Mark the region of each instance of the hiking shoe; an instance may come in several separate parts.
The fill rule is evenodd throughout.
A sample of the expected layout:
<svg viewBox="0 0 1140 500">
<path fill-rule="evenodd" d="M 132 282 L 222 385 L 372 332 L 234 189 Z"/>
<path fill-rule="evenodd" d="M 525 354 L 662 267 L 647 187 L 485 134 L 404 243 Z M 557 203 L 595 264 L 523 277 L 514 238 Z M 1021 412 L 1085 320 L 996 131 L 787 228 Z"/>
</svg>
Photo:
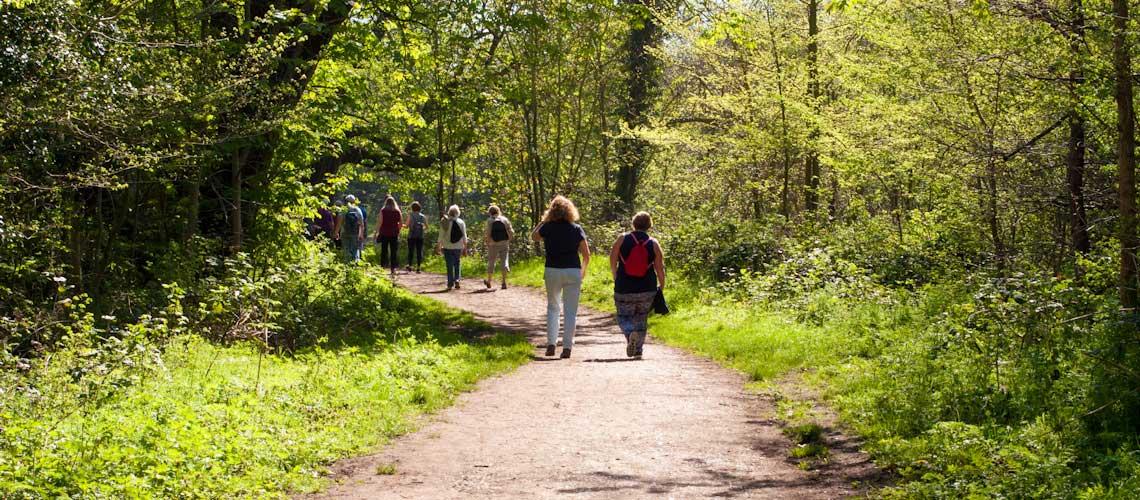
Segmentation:
<svg viewBox="0 0 1140 500">
<path fill-rule="evenodd" d="M 507 289 L 507 285 L 504 281 L 504 283 L 502 283 L 501 288 L 502 290 L 506 290 Z"/>
<path fill-rule="evenodd" d="M 483 282 L 485 285 L 487 289 L 491 289 L 492 287 L 491 281 L 485 279 Z"/>
<path fill-rule="evenodd" d="M 571 349 L 567 348 L 565 348 L 561 351 L 560 358 L 562 359 L 566 359 L 571 357 Z"/>
<path fill-rule="evenodd" d="M 461 284 L 458 281 L 454 284 L 454 288 L 459 289 L 461 288 L 460 285 Z"/>
<path fill-rule="evenodd" d="M 547 345 L 545 353 L 546 358 L 547 357 L 551 357 L 555 355 L 555 351 L 556 349 L 555 345 L 551 344 L 552 345 Z"/>
<path fill-rule="evenodd" d="M 638 354 L 638 349 L 637 347 L 640 342 L 642 333 L 640 332 L 634 332 L 630 334 L 627 342 L 626 351 L 627 356 L 630 357 L 636 356 Z"/>
</svg>

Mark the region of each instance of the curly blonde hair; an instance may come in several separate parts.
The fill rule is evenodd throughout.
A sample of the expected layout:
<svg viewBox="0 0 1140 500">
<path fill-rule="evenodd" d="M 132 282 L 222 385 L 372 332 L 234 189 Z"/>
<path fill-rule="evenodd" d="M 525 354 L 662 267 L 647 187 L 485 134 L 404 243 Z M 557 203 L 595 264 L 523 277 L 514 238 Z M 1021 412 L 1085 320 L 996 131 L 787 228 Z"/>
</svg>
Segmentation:
<svg viewBox="0 0 1140 500">
<path fill-rule="evenodd" d="M 542 219 L 544 223 L 555 222 L 578 222 L 580 218 L 579 213 L 573 202 L 563 196 L 557 195 L 551 201 L 549 207 L 544 214 Z"/>
</svg>

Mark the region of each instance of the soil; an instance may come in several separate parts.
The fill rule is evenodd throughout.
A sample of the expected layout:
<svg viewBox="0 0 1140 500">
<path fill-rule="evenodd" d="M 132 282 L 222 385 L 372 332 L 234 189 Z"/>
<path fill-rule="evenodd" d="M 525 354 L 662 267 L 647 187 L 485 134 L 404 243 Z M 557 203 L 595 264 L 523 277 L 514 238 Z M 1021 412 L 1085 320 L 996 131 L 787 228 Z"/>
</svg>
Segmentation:
<svg viewBox="0 0 1140 500">
<path fill-rule="evenodd" d="M 582 308 L 571 359 L 545 358 L 545 299 L 543 291 L 522 287 L 486 291 L 479 279 L 464 280 L 462 289 L 445 292 L 443 278 L 429 274 L 400 274 L 395 280 L 407 288 L 468 311 L 500 329 L 521 332 L 536 346 L 533 361 L 510 373 L 482 381 L 475 390 L 460 396 L 455 405 L 425 419 L 418 431 L 395 440 L 375 455 L 344 460 L 332 466 L 333 486 L 312 498 L 648 498 L 836 498 L 862 494 L 882 476 L 858 446 L 858 442 L 828 429 L 829 461 L 815 470 L 801 471 L 787 453 L 793 445 L 782 435 L 771 398 L 745 390 L 745 377 L 705 359 L 648 339 L 642 361 L 625 357 L 625 343 L 610 314 Z"/>
</svg>

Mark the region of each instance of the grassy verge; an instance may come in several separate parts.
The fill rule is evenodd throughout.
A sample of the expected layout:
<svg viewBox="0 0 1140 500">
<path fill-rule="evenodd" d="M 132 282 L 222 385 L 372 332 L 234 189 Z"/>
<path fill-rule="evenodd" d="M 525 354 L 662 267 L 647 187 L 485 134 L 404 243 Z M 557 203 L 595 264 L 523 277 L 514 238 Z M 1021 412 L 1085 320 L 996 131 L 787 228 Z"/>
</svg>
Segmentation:
<svg viewBox="0 0 1140 500">
<path fill-rule="evenodd" d="M 288 355 L 265 354 L 248 343 L 221 345 L 194 335 L 180 335 L 154 354 L 159 360 L 145 373 L 113 368 L 107 374 L 132 373 L 94 401 L 77 375 L 53 371 L 52 367 L 69 365 L 59 357 L 24 378 L 25 387 L 6 388 L 0 402 L 0 492 L 6 497 L 184 497 L 283 496 L 286 492 L 313 491 L 322 487 L 322 467 L 336 459 L 366 452 L 393 436 L 409 431 L 416 415 L 442 408 L 480 378 L 512 369 L 526 361 L 531 347 L 519 336 L 494 333 L 467 315 L 393 288 L 363 273 L 351 279 L 364 282 L 359 290 L 382 296 L 391 316 L 383 316 L 383 328 L 354 328 L 352 323 L 308 325 L 324 334 L 316 343 Z M 56 355 L 81 357 L 87 354 L 79 350 Z"/>
<path fill-rule="evenodd" d="M 785 314 L 727 300 L 718 300 L 716 296 L 687 280 L 672 278 L 667 283 L 666 296 L 673 310 L 669 316 L 650 316 L 650 331 L 657 338 L 668 344 L 694 351 L 747 374 L 757 381 L 775 378 L 794 369 L 825 366 L 836 362 L 845 351 L 845 339 L 831 332 L 794 321 Z M 595 257 L 589 268 L 582 292 L 582 303 L 603 311 L 613 310 L 613 281 L 609 271 L 608 259 Z M 512 263 L 510 282 L 520 285 L 542 288 L 544 267 L 542 259 L 529 259 Z M 480 258 L 467 258 L 462 261 L 465 280 L 483 280 L 487 268 Z M 443 272 L 442 260 L 433 259 L 429 268 L 436 272 Z"/>
</svg>

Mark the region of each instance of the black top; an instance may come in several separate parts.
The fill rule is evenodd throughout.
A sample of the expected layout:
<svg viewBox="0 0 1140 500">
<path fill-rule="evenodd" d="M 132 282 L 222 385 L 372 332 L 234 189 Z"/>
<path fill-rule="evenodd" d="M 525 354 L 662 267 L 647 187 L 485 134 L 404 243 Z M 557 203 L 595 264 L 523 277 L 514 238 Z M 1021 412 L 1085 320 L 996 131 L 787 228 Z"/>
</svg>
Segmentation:
<svg viewBox="0 0 1140 500">
<path fill-rule="evenodd" d="M 538 233 L 544 239 L 545 255 L 545 267 L 552 268 L 581 268 L 581 261 L 578 253 L 579 243 L 586 240 L 585 232 L 580 225 L 563 221 L 546 223 L 541 226 Z"/>
<path fill-rule="evenodd" d="M 657 279 L 654 264 L 658 256 L 656 240 L 652 240 L 646 246 L 650 265 L 648 271 L 644 276 L 639 278 L 630 276 L 625 273 L 624 265 L 619 258 L 617 272 L 614 282 L 614 291 L 621 294 L 657 291 Z M 635 244 L 634 238 L 627 234 L 623 239 L 620 249 L 620 254 L 623 259 L 627 259 Z M 635 231 L 629 234 L 635 235 L 638 241 L 644 241 L 650 236 L 644 231 Z"/>
</svg>

